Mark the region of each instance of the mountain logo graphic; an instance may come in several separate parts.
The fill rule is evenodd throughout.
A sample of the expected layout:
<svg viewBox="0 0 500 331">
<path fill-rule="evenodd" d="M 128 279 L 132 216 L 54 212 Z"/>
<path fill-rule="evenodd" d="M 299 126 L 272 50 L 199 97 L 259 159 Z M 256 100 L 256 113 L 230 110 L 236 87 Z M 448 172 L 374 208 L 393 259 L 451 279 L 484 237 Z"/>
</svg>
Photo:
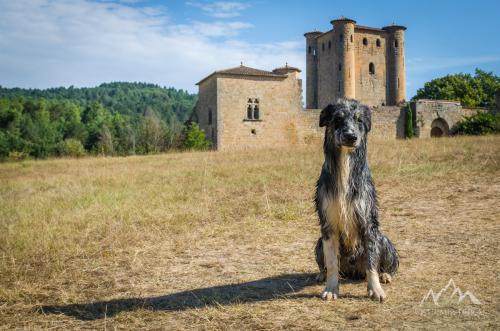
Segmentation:
<svg viewBox="0 0 500 331">
<path fill-rule="evenodd" d="M 457 303 L 461 303 L 463 301 L 468 297 L 471 303 L 475 305 L 481 305 L 481 303 L 471 292 L 467 291 L 465 293 L 458 287 L 454 283 L 453 279 L 450 279 L 447 285 L 436 294 L 431 288 L 429 291 L 423 298 L 420 304 L 421 307 L 427 300 L 431 299 L 436 306 L 439 306 L 439 301 L 442 296 L 448 289 L 452 289 L 452 292 L 448 299 L 451 299 L 457 296 Z"/>
</svg>

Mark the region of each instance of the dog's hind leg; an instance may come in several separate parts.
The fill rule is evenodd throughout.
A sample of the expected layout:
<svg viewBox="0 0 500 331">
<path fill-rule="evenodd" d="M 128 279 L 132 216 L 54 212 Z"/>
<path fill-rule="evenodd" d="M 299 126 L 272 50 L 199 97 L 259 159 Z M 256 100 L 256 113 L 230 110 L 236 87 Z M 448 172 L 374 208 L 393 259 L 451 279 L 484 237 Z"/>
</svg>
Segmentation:
<svg viewBox="0 0 500 331">
<path fill-rule="evenodd" d="M 370 234 L 366 240 L 365 249 L 367 256 L 367 266 L 366 275 L 368 286 L 367 285 L 368 296 L 374 300 L 382 302 L 386 297 L 385 293 L 381 286 L 379 277 L 380 257 L 380 248 L 377 244 L 378 240 L 376 230 L 375 233 Z"/>
<path fill-rule="evenodd" d="M 339 295 L 339 263 L 338 259 L 339 249 L 339 244 L 338 237 L 333 239 L 331 235 L 326 239 L 323 239 L 323 244 L 324 262 L 325 260 L 327 274 L 326 279 L 326 285 L 325 289 L 322 294 L 322 298 L 325 300 L 338 299 Z"/>
<path fill-rule="evenodd" d="M 398 254 L 393 244 L 386 236 L 382 234 L 380 242 L 381 243 L 380 248 L 380 272 L 383 274 L 387 274 L 389 277 L 395 274 L 399 266 L 399 261 Z"/>
<path fill-rule="evenodd" d="M 319 269 L 319 273 L 316 277 L 316 281 L 319 283 L 325 282 L 326 278 L 326 270 L 324 257 L 323 248 L 323 241 L 321 237 L 317 241 L 315 249 L 315 256 L 317 264 Z"/>
</svg>

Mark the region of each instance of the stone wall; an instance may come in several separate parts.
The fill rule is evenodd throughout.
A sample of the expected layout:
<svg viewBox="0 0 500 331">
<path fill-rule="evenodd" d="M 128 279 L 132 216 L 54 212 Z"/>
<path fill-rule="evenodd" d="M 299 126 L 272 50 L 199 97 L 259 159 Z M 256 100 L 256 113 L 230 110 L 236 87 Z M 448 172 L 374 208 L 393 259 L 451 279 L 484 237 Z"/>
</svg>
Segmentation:
<svg viewBox="0 0 500 331">
<path fill-rule="evenodd" d="M 379 106 L 372 109 L 372 128 L 369 137 L 374 137 L 378 139 L 386 139 L 405 138 L 405 109 L 397 106 Z M 297 114 L 297 135 L 299 138 L 299 142 L 307 144 L 323 140 L 324 132 L 324 128 L 319 128 L 319 115 L 322 109 L 307 109 Z"/>
<path fill-rule="evenodd" d="M 414 119 L 415 135 L 420 138 L 425 138 L 433 136 L 445 136 L 449 135 L 450 131 L 457 122 L 464 116 L 464 112 L 460 103 L 459 102 L 440 100 L 427 100 L 423 99 L 410 103 L 414 114 Z M 438 135 L 441 129 L 442 134 Z"/>
<path fill-rule="evenodd" d="M 378 105 L 387 104 L 387 93 L 386 88 L 387 84 L 386 77 L 387 77 L 386 66 L 387 59 L 386 52 L 386 34 L 377 31 L 358 29 L 356 32 L 354 40 L 355 44 L 356 65 L 355 66 L 356 88 L 356 99 L 363 103 L 370 105 Z M 374 65 L 375 73 L 371 74 L 368 69 L 371 62 Z M 377 46 L 377 39 L 380 43 L 380 46 Z M 367 44 L 362 43 L 366 39 Z"/>
<path fill-rule="evenodd" d="M 216 79 L 209 79 L 199 84 L 199 96 L 195 111 L 196 112 L 195 119 L 198 124 L 199 124 L 200 128 L 204 130 L 207 138 L 211 141 L 214 148 L 217 148 L 218 144 L 218 134 L 220 126 L 221 125 L 217 110 L 217 100 L 218 96 L 217 83 Z M 209 113 L 212 112 L 212 122 L 209 124 Z"/>
<path fill-rule="evenodd" d="M 290 73 L 287 78 L 241 77 L 216 77 L 218 95 L 219 133 L 218 149 L 223 150 L 237 148 L 276 147 L 298 143 L 296 114 L 302 110 L 301 82 L 297 73 Z M 250 120 L 246 119 L 248 100 L 249 99 L 259 99 L 259 109 L 260 113 L 259 120 Z"/>
</svg>

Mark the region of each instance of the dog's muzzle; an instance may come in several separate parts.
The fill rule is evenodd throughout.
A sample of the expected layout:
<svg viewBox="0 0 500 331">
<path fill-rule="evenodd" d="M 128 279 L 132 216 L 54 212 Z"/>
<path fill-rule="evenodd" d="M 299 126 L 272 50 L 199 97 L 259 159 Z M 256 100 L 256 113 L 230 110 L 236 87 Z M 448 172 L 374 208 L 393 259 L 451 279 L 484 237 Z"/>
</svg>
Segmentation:
<svg viewBox="0 0 500 331">
<path fill-rule="evenodd" d="M 348 147 L 355 147 L 358 139 L 357 135 L 353 133 L 344 133 L 342 137 L 342 145 Z"/>
</svg>

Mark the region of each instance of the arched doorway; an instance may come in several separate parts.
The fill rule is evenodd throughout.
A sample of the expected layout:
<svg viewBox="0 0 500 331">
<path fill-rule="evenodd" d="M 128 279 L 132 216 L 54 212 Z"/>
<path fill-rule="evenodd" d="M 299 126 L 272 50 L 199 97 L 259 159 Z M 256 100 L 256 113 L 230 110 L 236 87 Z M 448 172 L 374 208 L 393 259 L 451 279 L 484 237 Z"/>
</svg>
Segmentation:
<svg viewBox="0 0 500 331">
<path fill-rule="evenodd" d="M 441 118 L 437 118 L 432 122 L 431 127 L 431 137 L 439 137 L 448 136 L 449 134 L 449 128 L 448 124 L 445 120 Z"/>
</svg>

